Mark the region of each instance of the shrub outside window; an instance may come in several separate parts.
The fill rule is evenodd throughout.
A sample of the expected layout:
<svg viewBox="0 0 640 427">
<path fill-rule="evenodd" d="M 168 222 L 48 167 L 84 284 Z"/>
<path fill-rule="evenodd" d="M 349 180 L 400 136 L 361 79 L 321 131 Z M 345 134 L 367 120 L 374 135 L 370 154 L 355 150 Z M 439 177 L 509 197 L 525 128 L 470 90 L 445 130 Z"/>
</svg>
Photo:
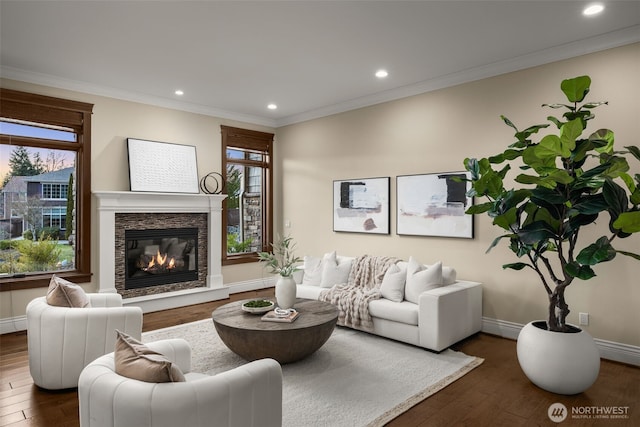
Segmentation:
<svg viewBox="0 0 640 427">
<path fill-rule="evenodd" d="M 32 94 L 0 88 L 0 291 L 47 286 L 52 272 L 76 282 L 90 281 L 90 152 L 92 104 Z"/>
</svg>

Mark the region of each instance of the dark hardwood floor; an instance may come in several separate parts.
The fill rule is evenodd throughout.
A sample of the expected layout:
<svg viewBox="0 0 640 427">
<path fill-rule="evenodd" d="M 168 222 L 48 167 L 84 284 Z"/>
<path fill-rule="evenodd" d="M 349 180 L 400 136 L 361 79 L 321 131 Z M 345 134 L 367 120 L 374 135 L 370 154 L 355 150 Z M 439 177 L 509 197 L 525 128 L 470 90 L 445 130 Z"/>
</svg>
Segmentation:
<svg viewBox="0 0 640 427">
<path fill-rule="evenodd" d="M 448 426 L 549 426 L 557 425 L 548 418 L 547 411 L 550 405 L 557 402 L 564 404 L 569 411 L 604 410 L 611 407 L 626 408 L 628 418 L 618 419 L 605 418 L 577 419 L 570 415 L 560 426 L 640 426 L 640 368 L 603 360 L 599 378 L 589 390 L 576 396 L 561 396 L 546 392 L 531 384 L 522 373 L 517 363 L 515 342 L 486 334 L 478 334 L 456 345 L 454 349 L 486 359 L 482 365 L 389 423 L 389 427 Z M 0 335 L 0 426 L 70 427 L 79 425 L 77 391 L 69 390 L 54 392 L 42 390 L 33 385 L 28 368 L 26 332 Z M 273 289 L 233 295 L 231 299 L 145 314 L 143 331 L 147 331 L 207 318 L 215 308 L 228 302 L 255 296 L 272 296 Z"/>
</svg>

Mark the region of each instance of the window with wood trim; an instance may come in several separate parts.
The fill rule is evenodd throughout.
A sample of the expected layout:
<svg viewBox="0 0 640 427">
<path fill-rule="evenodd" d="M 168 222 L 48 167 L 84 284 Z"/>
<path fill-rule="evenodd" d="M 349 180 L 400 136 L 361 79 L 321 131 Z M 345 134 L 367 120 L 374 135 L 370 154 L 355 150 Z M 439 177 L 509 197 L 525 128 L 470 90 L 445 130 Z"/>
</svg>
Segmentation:
<svg viewBox="0 0 640 427">
<path fill-rule="evenodd" d="M 78 283 L 91 281 L 90 261 L 91 209 L 91 126 L 92 104 L 0 88 L 0 291 L 48 286 L 52 273 Z"/>
<path fill-rule="evenodd" d="M 273 179 L 272 166 L 273 134 L 225 126 L 221 126 L 222 140 L 222 169 L 225 173 L 227 199 L 223 203 L 223 221 L 222 264 L 225 265 L 258 261 L 257 252 L 269 251 L 273 235 L 273 206 L 272 193 Z"/>
</svg>

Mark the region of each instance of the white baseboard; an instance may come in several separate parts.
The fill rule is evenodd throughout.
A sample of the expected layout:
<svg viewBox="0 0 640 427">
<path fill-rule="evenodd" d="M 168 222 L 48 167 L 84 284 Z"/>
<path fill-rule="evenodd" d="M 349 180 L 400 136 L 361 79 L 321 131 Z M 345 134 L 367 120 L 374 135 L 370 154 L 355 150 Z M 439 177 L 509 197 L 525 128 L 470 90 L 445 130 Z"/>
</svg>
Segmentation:
<svg viewBox="0 0 640 427">
<path fill-rule="evenodd" d="M 248 281 L 236 282 L 225 285 L 229 289 L 229 293 L 231 294 L 264 289 L 276 286 L 275 285 L 276 279 L 277 278 L 270 278 L 256 279 Z"/>
<path fill-rule="evenodd" d="M 615 361 L 637 366 L 640 366 L 640 347 L 594 338 L 594 340 L 600 352 L 601 358 Z"/>
<path fill-rule="evenodd" d="M 482 319 L 482 332 L 490 334 L 499 336 L 505 338 L 516 340 L 520 331 L 524 325 L 516 323 L 484 317 Z"/>
<path fill-rule="evenodd" d="M 594 338 L 594 340 L 600 352 L 601 358 L 631 365 L 640 366 L 640 347 Z M 482 322 L 482 332 L 514 340 L 517 339 L 520 330 L 524 325 L 512 322 L 483 317 Z"/>
<path fill-rule="evenodd" d="M 16 316 L 16 317 L 0 319 L 0 334 L 12 333 L 15 332 L 27 330 L 26 326 L 27 326 L 26 314 L 22 316 Z"/>
</svg>

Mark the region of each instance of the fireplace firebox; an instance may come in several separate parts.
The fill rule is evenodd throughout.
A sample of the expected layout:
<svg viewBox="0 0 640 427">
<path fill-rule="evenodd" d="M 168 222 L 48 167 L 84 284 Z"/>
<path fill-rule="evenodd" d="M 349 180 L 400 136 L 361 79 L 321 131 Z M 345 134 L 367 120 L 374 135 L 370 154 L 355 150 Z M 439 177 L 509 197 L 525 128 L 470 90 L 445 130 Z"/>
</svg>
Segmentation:
<svg viewBox="0 0 640 427">
<path fill-rule="evenodd" d="M 162 228 L 164 229 L 125 230 L 126 263 L 125 268 L 125 289 L 132 289 L 190 281 L 198 280 L 198 228 Z"/>
</svg>

